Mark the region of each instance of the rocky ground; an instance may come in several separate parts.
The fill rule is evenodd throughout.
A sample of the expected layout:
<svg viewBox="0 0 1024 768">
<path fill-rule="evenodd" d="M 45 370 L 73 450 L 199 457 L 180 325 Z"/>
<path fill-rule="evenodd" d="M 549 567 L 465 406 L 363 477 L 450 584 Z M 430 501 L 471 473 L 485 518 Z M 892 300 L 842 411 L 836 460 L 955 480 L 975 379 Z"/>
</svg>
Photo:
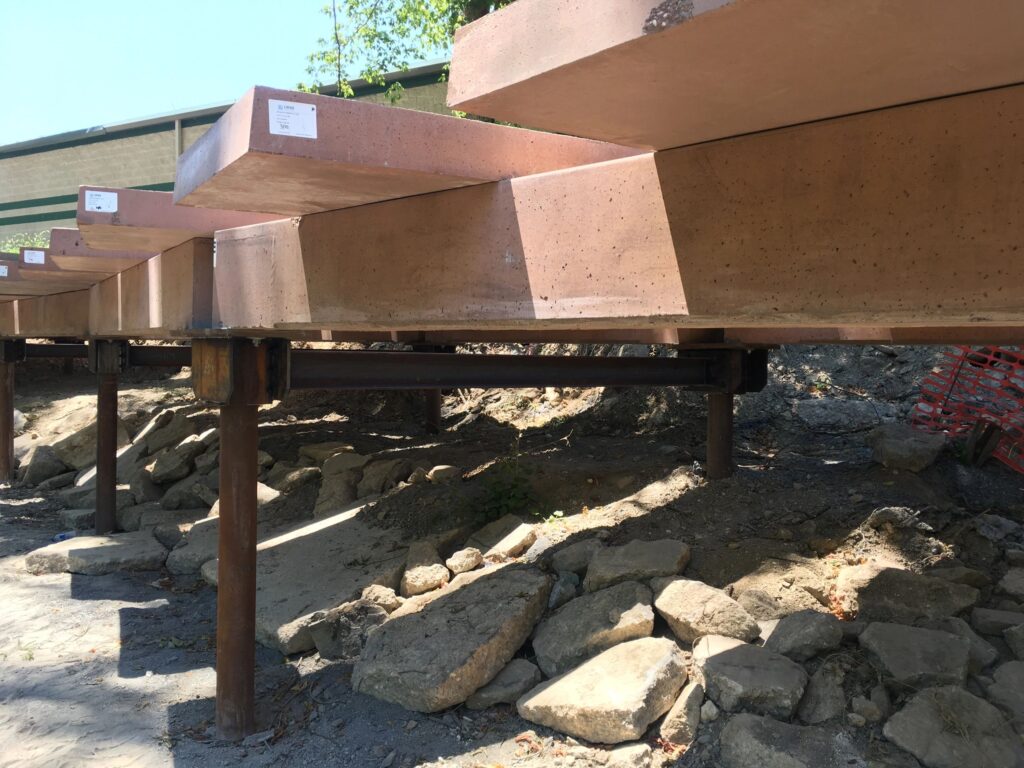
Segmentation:
<svg viewBox="0 0 1024 768">
<path fill-rule="evenodd" d="M 124 765 L 567 766 L 872 766 L 1024 766 L 1024 478 L 999 465 L 965 466 L 956 448 L 903 430 L 919 380 L 939 356 L 932 349 L 811 347 L 778 350 L 767 390 L 738 400 L 737 475 L 711 484 L 702 477 L 703 412 L 700 397 L 669 390 L 460 391 L 446 395 L 442 436 L 425 434 L 418 396 L 302 394 L 261 410 L 260 550 L 257 600 L 259 732 L 240 745 L 219 742 L 213 728 L 218 443 L 215 416 L 191 398 L 187 373 L 129 381 L 123 386 L 118 536 L 91 537 L 93 415 L 90 377 L 36 366 L 19 381 L 21 481 L 0 496 L 0 732 L 0 765 Z M 612 354 L 650 354 L 637 347 L 603 350 Z"/>
</svg>

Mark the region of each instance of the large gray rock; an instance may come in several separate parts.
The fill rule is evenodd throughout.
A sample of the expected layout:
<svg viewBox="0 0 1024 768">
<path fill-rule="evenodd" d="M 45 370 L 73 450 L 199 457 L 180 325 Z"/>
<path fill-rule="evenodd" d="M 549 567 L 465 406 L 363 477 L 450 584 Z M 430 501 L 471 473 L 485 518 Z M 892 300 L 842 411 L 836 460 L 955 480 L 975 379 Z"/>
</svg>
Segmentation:
<svg viewBox="0 0 1024 768">
<path fill-rule="evenodd" d="M 651 605 L 652 592 L 647 586 L 636 582 L 624 582 L 608 588 L 584 595 L 569 602 L 540 624 L 535 631 L 532 644 L 540 667 L 549 678 L 560 675 L 587 659 L 617 644 L 652 635 L 654 624 L 654 615 Z"/>
<path fill-rule="evenodd" d="M 796 710 L 808 681 L 808 676 L 802 667 L 780 654 L 724 636 L 710 635 L 700 639 L 693 650 L 696 679 L 703 684 L 707 695 L 721 708 L 731 712 L 747 710 L 788 720 Z"/>
<path fill-rule="evenodd" d="M 81 429 L 58 440 L 52 446 L 56 455 L 64 464 L 77 470 L 81 470 L 96 464 L 96 422 L 92 421 Z M 119 448 L 128 444 L 129 440 L 127 430 L 122 420 L 118 418 L 116 424 L 116 443 Z"/>
<path fill-rule="evenodd" d="M 177 446 L 163 450 L 157 455 L 149 468 L 152 480 L 158 484 L 166 484 L 180 480 L 191 474 L 196 458 L 204 453 L 207 447 L 198 435 L 190 435 L 180 442 Z"/>
<path fill-rule="evenodd" d="M 888 468 L 919 472 L 931 465 L 937 459 L 945 444 L 945 435 L 925 432 L 914 428 L 907 424 L 893 423 L 875 428 L 868 436 L 868 444 L 872 447 L 874 460 Z"/>
<path fill-rule="evenodd" d="M 828 660 L 819 667 L 811 677 L 798 708 L 798 714 L 801 721 L 810 725 L 815 725 L 842 717 L 846 712 L 846 698 L 843 686 L 845 671 L 838 661 Z"/>
<path fill-rule="evenodd" d="M 289 493 L 305 484 L 315 482 L 321 478 L 321 470 L 317 467 L 307 466 L 299 467 L 283 462 L 277 462 L 269 472 L 267 478 L 267 485 L 283 493 Z"/>
<path fill-rule="evenodd" d="M 810 610 L 804 610 L 767 623 L 763 630 L 764 647 L 797 661 L 806 661 L 821 653 L 837 649 L 843 640 L 843 631 L 840 621 L 833 615 Z"/>
<path fill-rule="evenodd" d="M 1019 660 L 1024 660 L 1024 623 L 1005 629 L 1003 633 L 1003 638 L 1015 656 Z"/>
<path fill-rule="evenodd" d="M 318 616 L 339 605 L 358 599 L 368 585 L 379 584 L 393 588 L 398 585 L 406 555 L 400 532 L 372 526 L 361 519 L 362 508 L 358 507 L 326 519 L 283 526 L 270 521 L 258 525 L 256 627 L 257 641 L 288 654 L 310 650 L 315 646 L 309 627 Z M 216 561 L 204 564 L 203 573 L 207 580 L 216 579 Z M 208 524 L 205 520 L 195 525 L 189 536 L 198 528 Z"/>
<path fill-rule="evenodd" d="M 849 736 L 839 729 L 791 725 L 766 717 L 746 714 L 732 716 L 720 736 L 722 768 L 865 768 L 866 763 Z"/>
<path fill-rule="evenodd" d="M 550 563 L 553 570 L 557 572 L 571 572 L 582 578 L 585 574 L 591 559 L 596 552 L 604 547 L 603 541 L 595 537 L 577 541 L 556 551 L 551 557 Z"/>
<path fill-rule="evenodd" d="M 321 472 L 322 478 L 318 497 L 314 509 L 314 517 L 321 518 L 335 514 L 348 506 L 357 499 L 357 486 L 369 457 L 344 450 L 339 451 L 325 458 Z"/>
<path fill-rule="evenodd" d="M 374 601 L 361 599 L 349 602 L 329 611 L 316 614 L 312 617 L 308 629 L 321 658 L 351 661 L 359 657 L 365 644 L 369 632 L 384 623 L 388 617 L 388 612 Z"/>
<path fill-rule="evenodd" d="M 408 459 L 384 459 L 370 462 L 363 467 L 363 472 L 356 489 L 358 498 L 380 494 L 392 488 L 409 477 L 414 467 Z"/>
<path fill-rule="evenodd" d="M 612 647 L 566 674 L 542 684 L 518 699 L 517 710 L 524 719 L 591 742 L 614 744 L 641 738 L 653 721 L 671 708 L 687 679 L 685 658 L 675 642 L 664 638 L 642 638 Z"/>
<path fill-rule="evenodd" d="M 1024 613 L 1019 612 L 985 608 L 974 608 L 971 613 L 970 623 L 974 630 L 983 635 L 1001 635 L 1010 628 L 1024 625 Z"/>
<path fill-rule="evenodd" d="M 54 449 L 47 445 L 35 445 L 28 453 L 22 463 L 20 472 L 22 481 L 28 485 L 35 486 L 67 471 L 68 467 L 59 457 Z"/>
<path fill-rule="evenodd" d="M 322 465 L 329 459 L 338 454 L 345 453 L 354 453 L 354 448 L 352 445 L 338 441 L 332 441 L 323 443 L 313 444 L 302 446 L 299 450 L 300 456 L 305 457 L 318 465 Z"/>
<path fill-rule="evenodd" d="M 1015 599 L 1020 600 L 1024 599 L 1024 568 L 1010 568 L 997 585 L 1001 591 Z"/>
<path fill-rule="evenodd" d="M 446 590 L 431 600 L 405 605 L 398 609 L 385 624 L 371 634 L 361 657 L 353 669 L 352 683 L 354 690 L 422 712 L 435 712 L 463 702 L 502 670 L 527 638 L 543 612 L 550 587 L 550 578 L 536 568 L 509 567 L 464 573 Z"/>
<path fill-rule="evenodd" d="M 980 597 L 979 591 L 972 587 L 922 575 L 883 564 L 870 563 L 842 568 L 837 576 L 834 594 L 839 608 L 844 615 L 871 621 L 889 621 L 913 624 L 916 620 L 953 616 L 975 605 Z"/>
<path fill-rule="evenodd" d="M 486 557 L 499 558 L 512 558 L 520 556 L 527 551 L 537 538 L 536 529 L 517 516 L 509 514 L 485 526 L 472 535 L 466 543 L 467 547 L 478 548 Z"/>
<path fill-rule="evenodd" d="M 133 532 L 106 536 L 82 536 L 51 544 L 31 552 L 25 559 L 26 569 L 33 574 L 66 572 L 89 575 L 97 575 L 120 571 L 158 570 L 163 567 L 168 551 L 147 532 Z"/>
<path fill-rule="evenodd" d="M 542 676 L 540 669 L 532 663 L 522 658 L 516 658 L 511 661 L 496 677 L 469 697 L 466 702 L 467 708 L 473 710 L 485 709 L 498 704 L 514 704 L 521 696 L 541 682 Z"/>
<path fill-rule="evenodd" d="M 665 539 L 652 541 L 635 540 L 621 546 L 609 547 L 597 550 L 591 558 L 584 581 L 584 590 L 595 591 L 619 582 L 631 580 L 641 581 L 659 577 L 676 576 L 684 571 L 690 559 L 690 547 L 684 543 L 676 540 Z"/>
<path fill-rule="evenodd" d="M 969 643 L 969 667 L 971 672 L 978 673 L 998 660 L 999 655 L 997 650 L 973 631 L 967 622 L 957 617 L 945 617 L 947 618 L 924 620 L 918 625 L 928 629 L 936 630 L 959 636 Z"/>
<path fill-rule="evenodd" d="M 827 398 L 798 400 L 794 407 L 795 415 L 813 431 L 828 433 L 846 433 L 867 430 L 882 423 L 894 421 L 898 415 L 898 410 L 894 405 L 879 401 Z"/>
<path fill-rule="evenodd" d="M 702 636 L 711 634 L 733 637 L 746 641 L 756 640 L 761 632 L 756 621 L 742 606 L 723 591 L 698 581 L 684 578 L 655 578 L 651 583 L 655 591 L 655 606 L 658 612 L 668 623 L 676 637 L 685 642 L 692 643 Z"/>
<path fill-rule="evenodd" d="M 160 499 L 161 505 L 166 509 L 197 508 L 205 503 L 209 503 L 207 492 L 201 487 L 204 483 L 205 478 L 200 473 L 196 472 L 176 482 L 169 487 Z"/>
<path fill-rule="evenodd" d="M 860 647 L 868 652 L 888 679 L 911 688 L 951 684 L 962 685 L 966 680 L 970 647 L 969 641 L 961 637 L 945 632 L 896 624 L 879 622 L 870 624 L 859 636 Z"/>
<path fill-rule="evenodd" d="M 1024 724 L 1024 662 L 1018 661 L 1011 661 L 1000 666 L 993 673 L 994 682 L 985 691 L 986 698 L 1003 712 L 1020 733 Z"/>
<path fill-rule="evenodd" d="M 117 451 L 116 464 L 116 478 L 118 483 L 129 484 L 132 477 L 138 469 L 148 463 L 146 446 L 144 440 L 128 444 Z"/>
<path fill-rule="evenodd" d="M 177 445 L 188 436 L 195 432 L 195 426 L 192 421 L 179 411 L 163 411 L 146 425 L 135 438 L 134 442 L 145 444 L 147 453 L 152 456 L 164 449 Z"/>
<path fill-rule="evenodd" d="M 914 695 L 904 708 L 886 722 L 883 732 L 887 739 L 912 754 L 928 768 L 1020 768 L 1024 763 L 1024 749 L 1020 740 L 995 706 L 956 686 L 926 688 Z"/>
<path fill-rule="evenodd" d="M 408 552 L 405 572 L 402 577 L 400 585 L 400 592 L 403 597 L 409 597 L 421 594 L 441 587 L 449 582 L 451 575 L 447 567 L 442 562 L 435 545 L 430 542 L 421 541 L 411 545 Z"/>
<path fill-rule="evenodd" d="M 659 729 L 659 734 L 661 739 L 673 745 L 682 746 L 689 746 L 695 738 L 701 719 L 701 708 L 704 698 L 704 687 L 699 683 L 691 681 L 685 687 L 665 717 Z"/>
</svg>

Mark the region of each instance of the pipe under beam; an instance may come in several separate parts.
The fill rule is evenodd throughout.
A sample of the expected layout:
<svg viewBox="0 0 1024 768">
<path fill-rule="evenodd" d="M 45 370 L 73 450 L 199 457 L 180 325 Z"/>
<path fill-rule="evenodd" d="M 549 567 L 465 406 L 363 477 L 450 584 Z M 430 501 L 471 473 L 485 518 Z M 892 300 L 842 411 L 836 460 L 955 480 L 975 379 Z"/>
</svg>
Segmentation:
<svg viewBox="0 0 1024 768">
<path fill-rule="evenodd" d="M 116 470 L 118 375 L 114 373 L 98 373 L 96 464 L 96 503 L 94 524 L 97 534 L 112 533 L 116 528 Z"/>
<path fill-rule="evenodd" d="M 14 385 L 15 363 L 0 362 L 0 482 L 12 482 L 14 478 Z"/>
</svg>

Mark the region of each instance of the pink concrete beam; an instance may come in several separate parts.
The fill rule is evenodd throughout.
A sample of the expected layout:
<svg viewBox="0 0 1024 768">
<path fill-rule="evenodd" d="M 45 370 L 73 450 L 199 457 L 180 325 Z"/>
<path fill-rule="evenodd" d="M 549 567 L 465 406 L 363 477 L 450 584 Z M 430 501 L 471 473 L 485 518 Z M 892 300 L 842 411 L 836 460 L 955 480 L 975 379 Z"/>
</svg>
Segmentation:
<svg viewBox="0 0 1024 768">
<path fill-rule="evenodd" d="M 269 212 L 288 216 L 321 212 L 563 168 L 636 154 L 633 150 L 592 141 L 344 99 L 258 87 L 248 92 L 202 137 L 179 158 L 173 200 L 183 205 Z"/>
<path fill-rule="evenodd" d="M 7 337 L 34 338 L 57 338 L 62 337 L 85 338 L 89 336 L 89 289 L 18 300 L 9 309 L 5 306 L 0 313 L 0 333 Z"/>
<path fill-rule="evenodd" d="M 215 209 L 198 209 L 174 206 L 172 193 L 141 190 L 85 186 L 79 188 L 77 217 L 78 228 L 88 247 L 98 250 L 127 251 L 152 254 L 168 250 L 195 237 L 210 237 L 215 230 L 275 220 L 276 216 Z"/>
<path fill-rule="evenodd" d="M 1016 0 L 901 0 L 897 2 L 828 2 L 817 0 L 611 0 L 520 0 L 459 30 L 455 43 L 448 98 L 453 108 L 531 127 L 640 147 L 662 149 L 1024 81 L 1024 4 Z"/>
<path fill-rule="evenodd" d="M 485 329 L 536 331 L 555 329 L 792 327 L 921 327 L 1024 326 L 1024 222 L 1018 202 L 1024 198 L 1023 86 L 948 98 L 669 151 L 217 233 L 214 321 L 232 329 L 327 329 L 343 331 Z"/>
<path fill-rule="evenodd" d="M 46 251 L 49 260 L 64 270 L 74 270 L 116 273 L 151 258 L 154 254 L 128 251 L 109 251 L 90 248 L 78 229 L 70 228 L 52 228 L 50 235 L 50 244 Z"/>
</svg>

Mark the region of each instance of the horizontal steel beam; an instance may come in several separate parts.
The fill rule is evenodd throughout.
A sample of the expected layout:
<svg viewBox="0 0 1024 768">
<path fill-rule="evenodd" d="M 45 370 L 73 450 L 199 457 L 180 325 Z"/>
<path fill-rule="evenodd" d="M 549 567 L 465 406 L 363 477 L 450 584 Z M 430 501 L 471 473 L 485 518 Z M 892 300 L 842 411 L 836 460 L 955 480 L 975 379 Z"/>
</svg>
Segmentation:
<svg viewBox="0 0 1024 768">
<path fill-rule="evenodd" d="M 185 367 L 191 365 L 191 348 L 187 346 L 130 346 L 128 350 L 128 362 L 130 366 L 141 367 Z M 87 344 L 71 343 L 58 343 L 56 344 L 24 344 L 24 359 L 65 359 L 74 358 L 85 359 L 89 356 Z"/>
<path fill-rule="evenodd" d="M 686 354 L 676 358 L 631 358 L 376 352 L 357 352 L 318 350 L 298 350 L 291 352 L 289 382 L 291 389 L 398 389 L 507 388 L 553 386 L 678 386 L 700 391 L 723 392 L 756 391 L 764 386 L 767 356 L 762 352 L 712 351 Z"/>
</svg>

